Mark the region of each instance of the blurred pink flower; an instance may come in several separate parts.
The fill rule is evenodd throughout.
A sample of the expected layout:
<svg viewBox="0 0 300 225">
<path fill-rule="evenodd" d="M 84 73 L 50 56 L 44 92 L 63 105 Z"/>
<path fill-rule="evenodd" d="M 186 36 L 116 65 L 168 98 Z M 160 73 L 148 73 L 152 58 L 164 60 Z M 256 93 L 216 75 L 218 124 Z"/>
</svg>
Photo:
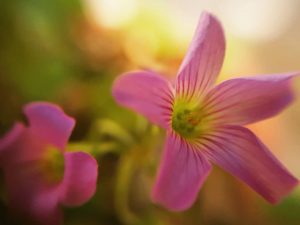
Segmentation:
<svg viewBox="0 0 300 225">
<path fill-rule="evenodd" d="M 58 225 L 62 223 L 63 216 L 61 209 L 61 205 L 70 206 L 75 206 L 83 204 L 91 198 L 95 192 L 98 172 L 98 167 L 97 162 L 93 157 L 86 153 L 82 152 L 65 152 L 66 145 L 75 123 L 74 119 L 66 115 L 58 106 L 47 103 L 38 102 L 26 105 L 24 111 L 30 125 L 26 127 L 21 123 L 16 123 L 14 127 L 0 140 L 0 163 L 3 168 L 9 203 L 11 208 L 41 224 L 52 225 Z"/>
<path fill-rule="evenodd" d="M 174 85 L 163 77 L 153 72 L 145 71 L 128 73 L 119 77 L 115 82 L 113 88 L 113 95 L 118 103 L 134 110 L 144 115 L 152 122 L 166 129 L 167 135 L 163 156 L 152 196 L 153 200 L 171 210 L 183 210 L 191 206 L 197 197 L 197 193 L 211 170 L 211 163 L 215 164 L 242 180 L 271 203 L 275 203 L 290 192 L 298 183 L 297 179 L 291 175 L 281 163 L 275 158 L 264 144 L 249 130 L 243 126 L 275 115 L 284 109 L 293 99 L 293 95 L 290 85 L 291 79 L 295 74 L 287 74 L 238 78 L 226 81 L 216 86 L 213 86 L 222 66 L 225 50 L 225 40 L 222 28 L 217 19 L 208 13 L 204 13 L 201 18 L 192 42 L 180 68 Z"/>
</svg>

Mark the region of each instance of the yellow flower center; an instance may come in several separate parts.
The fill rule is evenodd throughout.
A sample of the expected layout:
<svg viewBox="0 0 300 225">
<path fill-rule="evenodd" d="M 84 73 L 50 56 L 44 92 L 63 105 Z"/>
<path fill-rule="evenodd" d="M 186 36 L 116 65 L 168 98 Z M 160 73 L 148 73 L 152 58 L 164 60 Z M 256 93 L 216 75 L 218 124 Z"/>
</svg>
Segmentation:
<svg viewBox="0 0 300 225">
<path fill-rule="evenodd" d="M 39 162 L 39 168 L 43 174 L 45 179 L 46 179 L 46 182 L 51 183 L 56 183 L 62 180 L 63 179 L 64 171 L 64 156 L 62 152 L 58 149 L 52 146 L 49 146 L 45 152 L 45 154 L 41 160 Z"/>
<path fill-rule="evenodd" d="M 207 118 L 203 109 L 196 104 L 188 103 L 181 101 L 176 101 L 173 108 L 172 121 L 172 126 L 173 130 L 174 130 L 183 137 L 188 139 L 193 138 L 199 137 L 204 131 L 208 129 L 208 122 Z"/>
</svg>

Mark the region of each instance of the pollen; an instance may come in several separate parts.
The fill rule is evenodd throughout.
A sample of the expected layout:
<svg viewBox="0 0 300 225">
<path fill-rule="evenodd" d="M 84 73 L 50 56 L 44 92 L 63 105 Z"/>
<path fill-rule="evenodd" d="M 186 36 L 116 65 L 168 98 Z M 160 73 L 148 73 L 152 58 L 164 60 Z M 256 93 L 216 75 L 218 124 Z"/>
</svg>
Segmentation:
<svg viewBox="0 0 300 225">
<path fill-rule="evenodd" d="M 48 146 L 43 157 L 38 164 L 40 170 L 43 171 L 44 178 L 46 182 L 51 183 L 57 183 L 63 179 L 64 171 L 64 159 L 63 155 L 60 150 L 52 146 Z"/>
<path fill-rule="evenodd" d="M 206 125 L 203 109 L 202 111 L 200 107 L 189 104 L 182 102 L 178 102 L 174 104 L 174 105 L 172 117 L 172 126 L 173 130 L 185 138 L 192 138 L 199 137 L 205 128 L 207 124 Z"/>
</svg>

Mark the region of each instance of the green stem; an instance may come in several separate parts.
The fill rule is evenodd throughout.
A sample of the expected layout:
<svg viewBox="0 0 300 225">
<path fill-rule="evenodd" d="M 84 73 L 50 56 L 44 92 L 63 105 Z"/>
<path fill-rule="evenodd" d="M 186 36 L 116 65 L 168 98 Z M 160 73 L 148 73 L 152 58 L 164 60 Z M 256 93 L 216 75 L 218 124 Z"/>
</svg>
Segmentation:
<svg viewBox="0 0 300 225">
<path fill-rule="evenodd" d="M 132 212 L 131 211 L 129 207 L 129 199 L 130 184 L 132 177 L 133 173 L 136 169 L 137 165 L 134 161 L 135 159 L 136 158 L 132 156 L 132 151 L 131 151 L 127 154 L 123 155 L 120 159 L 119 166 L 118 166 L 116 182 L 115 197 L 115 203 L 117 212 L 119 216 L 125 224 L 129 224 L 131 225 L 136 224 L 140 224 L 140 222 L 137 216 Z"/>
<path fill-rule="evenodd" d="M 75 143 L 69 143 L 68 146 L 67 151 L 71 152 L 74 151 L 82 151 L 90 154 L 96 157 L 102 155 L 109 153 L 120 153 L 120 149 L 117 144 L 117 143 L 112 142 L 98 143 L 77 142 L 73 142 Z"/>
</svg>

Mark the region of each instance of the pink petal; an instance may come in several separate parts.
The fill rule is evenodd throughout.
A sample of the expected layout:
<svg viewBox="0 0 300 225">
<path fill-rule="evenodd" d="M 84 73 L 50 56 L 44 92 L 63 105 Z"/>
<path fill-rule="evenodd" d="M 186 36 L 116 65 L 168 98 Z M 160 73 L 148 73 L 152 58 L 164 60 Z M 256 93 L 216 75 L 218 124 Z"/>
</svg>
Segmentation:
<svg viewBox="0 0 300 225">
<path fill-rule="evenodd" d="M 42 191 L 35 193 L 35 197 L 32 202 L 32 210 L 34 218 L 41 224 L 46 225 L 58 225 L 63 224 L 63 213 L 59 205 L 58 204 L 58 192 L 57 190 L 52 188 L 53 189 L 46 189 Z"/>
<path fill-rule="evenodd" d="M 141 72 L 133 72 L 125 74 L 117 78 L 113 86 L 113 95 L 118 103 L 140 113 L 148 118 L 152 122 L 165 128 L 169 126 L 173 101 L 173 93 L 171 85 L 165 78 L 152 72 L 143 71 Z"/>
<path fill-rule="evenodd" d="M 40 139 L 42 139 L 45 143 L 53 145 L 58 148 L 62 150 L 64 149 L 67 142 L 75 124 L 74 119 L 68 116 L 63 112 L 61 108 L 56 105 L 48 103 L 38 102 L 28 104 L 24 109 L 24 112 L 28 118 L 30 126 L 31 131 Z"/>
<path fill-rule="evenodd" d="M 65 154 L 65 171 L 63 180 L 61 186 L 60 201 L 65 205 L 73 206 L 82 204 L 89 200 L 94 194 L 96 190 L 97 179 L 98 173 L 98 166 L 97 162 L 93 157 L 86 153 L 82 152 L 69 152 Z"/>
<path fill-rule="evenodd" d="M 171 210 L 177 211 L 186 209 L 192 205 L 196 198 L 199 190 L 205 180 L 211 169 L 211 166 L 207 160 L 202 155 L 198 149 L 196 149 L 186 141 L 174 133 L 169 135 L 168 135 L 163 157 L 159 171 L 157 180 L 153 190 L 153 194 L 152 195 L 153 201 L 158 203 Z"/>
<path fill-rule="evenodd" d="M 296 74 L 283 74 L 281 75 L 272 75 L 243 78 L 238 78 L 226 81 L 217 86 L 208 93 L 203 107 L 206 108 L 207 113 L 214 116 L 214 118 L 223 123 L 241 125 L 252 123 L 274 116 L 280 112 L 288 105 L 292 102 L 294 95 L 291 86 L 291 80 Z"/>
<path fill-rule="evenodd" d="M 221 25 L 215 17 L 210 14 L 205 12 L 202 15 L 200 19 L 194 36 L 191 44 L 179 70 L 176 87 L 176 93 L 185 98 L 189 99 L 194 97 L 199 98 L 202 94 L 208 90 L 215 81 L 220 71 L 223 62 L 225 51 L 225 40 L 223 31 Z"/>
<path fill-rule="evenodd" d="M 281 164 L 250 130 L 239 126 L 225 126 L 217 129 L 213 134 L 202 137 L 201 147 L 207 149 L 207 156 L 215 163 L 233 175 L 237 177 L 246 183 L 258 193 L 271 203 L 276 203 L 289 193 L 298 184 L 298 180 L 288 172 L 286 168 Z"/>
<path fill-rule="evenodd" d="M 29 217 L 40 224 L 49 225 L 57 225 L 61 224 L 62 220 L 62 213 L 58 205 L 58 190 L 55 186 L 51 187 L 44 184 L 41 178 L 40 174 L 32 164 L 20 164 L 10 167 L 5 167 L 4 170 L 5 178 L 5 182 L 7 190 L 9 206 L 16 212 L 27 217 Z"/>
<path fill-rule="evenodd" d="M 39 159 L 43 154 L 47 147 L 43 141 L 39 140 L 39 136 L 36 135 L 21 123 L 17 123 L 5 136 L 0 142 L 1 147 L 0 152 L 2 151 L 1 157 L 1 166 L 5 167 L 6 166 L 15 164 L 19 163 L 23 163 L 26 161 L 30 161 Z"/>
<path fill-rule="evenodd" d="M 19 137 L 24 131 L 24 125 L 21 123 L 15 123 L 11 130 L 6 133 L 0 140 L 0 154 L 8 149 Z"/>
</svg>

